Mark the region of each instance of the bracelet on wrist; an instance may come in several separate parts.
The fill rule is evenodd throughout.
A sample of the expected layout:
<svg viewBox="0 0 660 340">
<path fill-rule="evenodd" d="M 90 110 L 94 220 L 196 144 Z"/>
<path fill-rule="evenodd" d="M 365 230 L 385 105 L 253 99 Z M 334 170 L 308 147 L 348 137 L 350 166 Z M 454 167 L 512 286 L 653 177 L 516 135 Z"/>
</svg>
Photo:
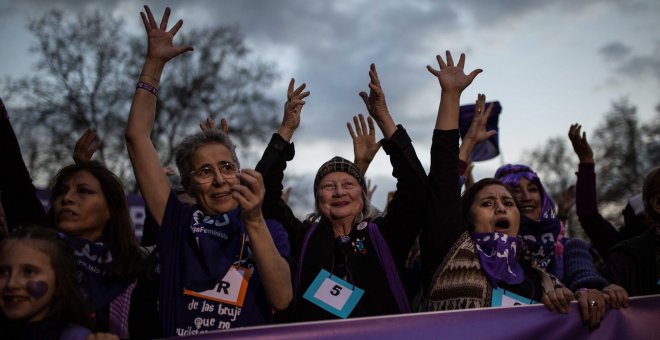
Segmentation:
<svg viewBox="0 0 660 340">
<path fill-rule="evenodd" d="M 142 89 L 148 91 L 157 97 L 158 92 L 158 88 L 155 87 L 149 84 L 142 82 L 138 82 L 136 88 L 137 89 Z"/>
</svg>

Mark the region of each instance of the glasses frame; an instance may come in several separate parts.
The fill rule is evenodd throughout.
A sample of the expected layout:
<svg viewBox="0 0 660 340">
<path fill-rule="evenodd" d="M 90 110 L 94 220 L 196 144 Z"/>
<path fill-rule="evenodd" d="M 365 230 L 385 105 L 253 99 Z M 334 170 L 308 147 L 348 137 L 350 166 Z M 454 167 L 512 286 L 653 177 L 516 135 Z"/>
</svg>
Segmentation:
<svg viewBox="0 0 660 340">
<path fill-rule="evenodd" d="M 240 172 L 238 165 L 230 161 L 220 161 L 218 163 L 219 167 L 216 167 L 209 164 L 204 165 L 197 169 L 189 171 L 189 175 L 194 182 L 200 184 L 204 184 L 212 182 L 218 175 L 222 176 L 226 180 L 236 178 Z M 212 171 L 207 175 L 203 175 L 199 173 L 209 167 Z M 227 166 L 230 166 L 231 169 L 229 173 L 227 173 Z"/>
</svg>

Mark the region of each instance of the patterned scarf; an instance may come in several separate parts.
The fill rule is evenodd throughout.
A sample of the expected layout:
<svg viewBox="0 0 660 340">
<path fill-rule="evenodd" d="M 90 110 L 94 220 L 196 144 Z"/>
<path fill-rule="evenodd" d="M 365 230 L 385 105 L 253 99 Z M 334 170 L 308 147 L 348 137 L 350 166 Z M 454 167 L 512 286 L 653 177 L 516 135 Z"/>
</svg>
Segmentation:
<svg viewBox="0 0 660 340">
<path fill-rule="evenodd" d="M 530 219 L 522 215 L 519 237 L 523 239 L 533 261 L 540 267 L 545 269 L 551 273 L 557 273 L 557 260 L 563 253 L 563 247 L 559 241 L 562 237 L 562 225 L 560 220 L 556 218 L 544 219 L 537 221 Z"/>
<path fill-rule="evenodd" d="M 92 310 L 96 310 L 106 305 L 123 293 L 132 282 L 130 281 L 116 281 L 104 270 L 110 266 L 114 259 L 119 258 L 116 250 L 111 248 L 109 244 L 102 242 L 91 242 L 81 238 L 75 237 L 68 238 L 69 243 L 74 250 L 74 257 L 77 269 L 76 278 L 82 290 L 83 297 L 91 303 Z"/>
<path fill-rule="evenodd" d="M 184 283 L 185 287 L 194 291 L 204 291 L 212 288 L 225 276 L 231 265 L 237 261 L 241 248 L 241 233 L 246 233 L 245 225 L 240 219 L 240 209 L 236 209 L 224 214 L 210 216 L 198 209 L 193 214 L 193 223 L 190 227 L 192 234 L 190 247 L 184 247 Z M 242 254 L 243 259 L 248 258 L 248 243 L 247 240 Z"/>
<path fill-rule="evenodd" d="M 477 250 L 484 273 L 495 287 L 500 282 L 504 282 L 508 284 L 520 284 L 524 279 L 524 275 L 523 270 L 517 259 L 517 250 L 521 245 L 521 241 L 518 237 L 513 237 L 500 233 L 486 233 L 470 232 L 473 240 L 475 241 Z"/>
</svg>

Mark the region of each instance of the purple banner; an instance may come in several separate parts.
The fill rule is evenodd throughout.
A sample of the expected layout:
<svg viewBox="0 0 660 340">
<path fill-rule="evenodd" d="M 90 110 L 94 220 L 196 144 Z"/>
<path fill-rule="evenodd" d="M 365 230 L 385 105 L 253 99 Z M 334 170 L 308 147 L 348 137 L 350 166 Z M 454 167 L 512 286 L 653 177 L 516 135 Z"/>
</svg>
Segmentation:
<svg viewBox="0 0 660 340">
<path fill-rule="evenodd" d="M 218 338 L 245 339 L 411 339 L 419 340 L 432 339 L 554 339 L 660 339 L 660 295 L 642 297 L 631 298 L 630 306 L 625 309 L 616 310 L 608 308 L 599 328 L 593 331 L 582 325 L 576 302 L 572 303 L 569 314 L 561 314 L 550 312 L 542 305 L 534 305 L 498 308 L 490 308 L 443 312 L 418 313 L 376 317 L 255 327 L 215 332 L 189 337 L 193 339 L 214 339 Z"/>
</svg>

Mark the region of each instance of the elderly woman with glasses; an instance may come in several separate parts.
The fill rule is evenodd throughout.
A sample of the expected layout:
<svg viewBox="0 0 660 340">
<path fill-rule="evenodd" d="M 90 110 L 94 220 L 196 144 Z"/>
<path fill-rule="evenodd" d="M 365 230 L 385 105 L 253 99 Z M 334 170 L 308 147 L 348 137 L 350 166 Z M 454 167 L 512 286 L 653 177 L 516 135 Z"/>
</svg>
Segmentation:
<svg viewBox="0 0 660 340">
<path fill-rule="evenodd" d="M 168 182 L 150 136 L 155 117 L 157 89 L 164 65 L 172 58 L 192 50 L 192 46 L 173 46 L 172 39 L 183 23 L 179 20 L 168 32 L 169 7 L 158 25 L 149 8 L 145 6 L 146 13 L 141 14 L 148 38 L 148 50 L 131 107 L 126 134 L 127 146 L 138 183 L 149 211 L 159 226 L 157 248 L 161 263 L 160 296 L 160 316 L 165 336 L 196 334 L 221 329 L 271 323 L 273 309 L 282 310 L 288 306 L 292 298 L 292 292 L 288 260 L 289 246 L 286 233 L 280 224 L 264 219 L 261 210 L 265 190 L 261 175 L 254 170 L 244 169 L 240 171 L 234 145 L 225 133 L 212 131 L 187 137 L 176 150 L 176 163 L 182 178 L 182 186 L 197 202 L 191 206 L 180 202 Z"/>
<path fill-rule="evenodd" d="M 291 80 L 282 124 L 278 132 L 274 134 L 257 167 L 264 177 L 266 196 L 264 200 L 264 214 L 282 223 L 287 230 L 292 250 L 292 256 L 297 262 L 294 278 L 294 299 L 288 314 L 282 319 L 293 321 L 309 321 L 405 313 L 410 311 L 405 290 L 399 275 L 425 216 L 427 178 L 406 131 L 401 125 L 396 126 L 388 109 L 375 65 L 371 64 L 370 72 L 370 93 L 360 92 L 371 118 L 376 122 L 384 137 L 380 142 L 389 156 L 397 183 L 397 192 L 387 207 L 387 213 L 378 216 L 371 207 L 364 178 L 364 172 L 375 152 L 365 158 L 355 152 L 355 164 L 341 157 L 333 157 L 319 168 L 314 180 L 315 211 L 302 221 L 295 216 L 289 206 L 281 199 L 282 183 L 287 162 L 293 159 L 295 149 L 291 139 L 300 122 L 304 99 L 310 92 L 303 92 L 305 84 L 294 90 L 294 79 Z M 367 129 L 362 115 L 354 119 L 357 130 L 359 117 L 361 134 Z M 354 142 L 354 151 L 357 151 L 356 138 L 351 131 Z M 376 151 L 379 144 L 371 143 Z M 371 138 L 375 140 L 374 128 Z"/>
</svg>

